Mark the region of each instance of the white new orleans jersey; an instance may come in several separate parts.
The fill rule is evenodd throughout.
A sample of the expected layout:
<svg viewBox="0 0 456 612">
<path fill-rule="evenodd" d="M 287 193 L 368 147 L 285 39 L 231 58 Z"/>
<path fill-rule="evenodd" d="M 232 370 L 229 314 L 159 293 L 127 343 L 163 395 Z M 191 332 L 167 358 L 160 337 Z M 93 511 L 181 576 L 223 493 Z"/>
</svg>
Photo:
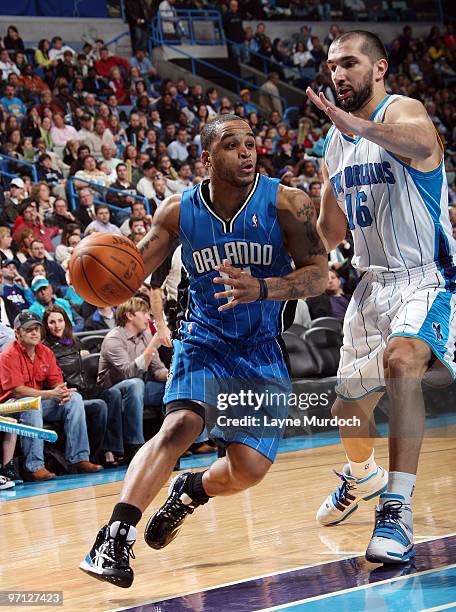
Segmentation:
<svg viewBox="0 0 456 612">
<path fill-rule="evenodd" d="M 354 239 L 354 266 L 365 272 L 354 293 L 344 320 L 344 337 L 338 374 L 339 382 L 336 390 L 339 396 L 348 399 L 360 398 L 384 387 L 383 354 L 390 339 L 396 336 L 417 338 L 426 343 L 437 358 L 427 374 L 437 382 L 445 382 L 454 376 L 455 366 L 453 359 L 456 336 L 456 248 L 448 213 L 448 192 L 443 159 L 435 171 L 421 172 L 407 165 L 391 152 L 364 138 L 351 139 L 332 126 L 325 143 L 324 154 L 331 185 L 339 206 L 345 214 Z M 386 96 L 371 116 L 371 121 L 382 122 L 388 105 L 401 96 Z"/>
<path fill-rule="evenodd" d="M 448 190 L 443 159 L 435 171 L 421 172 L 405 164 L 393 153 L 362 137 L 352 138 L 342 133 L 333 126 L 327 136 L 324 149 L 324 157 L 328 170 L 331 185 L 339 206 L 346 216 L 354 239 L 354 252 L 353 265 L 360 270 L 385 271 L 397 271 L 423 266 L 434 261 L 442 271 L 448 281 L 452 272 L 448 263 L 456 251 L 448 214 Z M 371 120 L 381 123 L 389 105 L 402 96 L 388 95 L 372 114 Z"/>
</svg>

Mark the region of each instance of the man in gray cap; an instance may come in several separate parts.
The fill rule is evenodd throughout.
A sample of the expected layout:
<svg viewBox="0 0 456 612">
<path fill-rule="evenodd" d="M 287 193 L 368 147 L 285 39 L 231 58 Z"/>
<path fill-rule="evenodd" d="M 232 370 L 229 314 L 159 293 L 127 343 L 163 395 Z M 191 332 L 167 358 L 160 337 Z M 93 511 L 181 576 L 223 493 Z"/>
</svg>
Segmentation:
<svg viewBox="0 0 456 612">
<path fill-rule="evenodd" d="M 67 387 L 52 351 L 41 342 L 42 323 L 39 316 L 25 309 L 15 318 L 13 326 L 15 331 L 16 340 L 0 354 L 0 402 L 6 402 L 11 399 L 21 399 L 40 396 L 42 400 L 42 410 L 30 410 L 16 415 L 20 422 L 35 427 L 43 427 L 43 421 L 63 421 L 65 433 L 65 457 L 74 472 L 85 473 L 100 471 L 103 467 L 89 462 L 89 445 L 83 400 L 80 394 Z M 20 437 L 25 467 L 32 481 L 41 481 L 53 479 L 55 475 L 44 467 L 43 440 Z M 4 470 L 14 458 L 15 435 L 9 442 L 7 452 L 10 456 L 3 456 Z"/>
</svg>

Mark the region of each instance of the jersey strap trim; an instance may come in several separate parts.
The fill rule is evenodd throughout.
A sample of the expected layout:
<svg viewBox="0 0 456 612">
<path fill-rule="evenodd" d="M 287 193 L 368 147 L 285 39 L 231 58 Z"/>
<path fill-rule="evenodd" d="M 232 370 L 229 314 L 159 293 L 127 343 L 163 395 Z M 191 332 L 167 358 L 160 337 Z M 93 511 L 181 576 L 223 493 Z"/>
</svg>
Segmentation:
<svg viewBox="0 0 456 612">
<path fill-rule="evenodd" d="M 370 121 L 374 121 L 377 116 L 382 109 L 390 99 L 392 95 L 388 94 L 376 108 L 373 112 L 370 117 Z"/>
<path fill-rule="evenodd" d="M 335 125 L 332 125 L 327 134 L 324 142 L 323 151 L 323 158 L 326 163 L 326 155 L 330 142 L 335 130 Z"/>
<path fill-rule="evenodd" d="M 386 149 L 384 150 L 396 161 L 400 164 L 413 176 L 421 178 L 434 178 L 442 174 L 443 168 L 443 159 L 436 168 L 430 171 L 421 171 L 412 167 L 404 162 L 392 152 Z"/>
<path fill-rule="evenodd" d="M 199 187 L 199 191 L 201 199 L 204 205 L 210 214 L 218 220 L 222 225 L 224 233 L 232 233 L 234 224 L 236 220 L 242 212 L 246 207 L 253 196 L 259 183 L 260 174 L 258 172 L 255 177 L 255 180 L 251 190 L 250 191 L 244 202 L 234 216 L 230 220 L 225 220 L 215 213 L 211 206 L 207 201 L 204 196 L 203 189 L 203 185 L 208 184 L 208 180 L 202 182 Z"/>
</svg>

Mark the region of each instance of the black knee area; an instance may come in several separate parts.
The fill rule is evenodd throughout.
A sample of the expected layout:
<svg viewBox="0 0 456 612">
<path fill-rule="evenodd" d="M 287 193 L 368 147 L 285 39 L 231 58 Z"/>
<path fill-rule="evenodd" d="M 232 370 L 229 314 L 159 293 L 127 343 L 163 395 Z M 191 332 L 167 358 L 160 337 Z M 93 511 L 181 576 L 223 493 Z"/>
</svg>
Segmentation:
<svg viewBox="0 0 456 612">
<path fill-rule="evenodd" d="M 159 433 L 161 440 L 161 444 L 171 449 L 176 449 L 181 452 L 187 449 L 197 438 L 204 428 L 205 424 L 204 417 L 201 413 L 201 406 L 193 406 L 188 402 L 173 402 L 174 406 L 167 405 L 165 411 L 165 419 Z"/>
<path fill-rule="evenodd" d="M 193 400 L 178 400 L 167 403 L 165 409 L 165 418 L 170 414 L 183 410 L 189 411 L 194 413 L 201 417 L 202 421 L 201 434 L 204 429 L 205 425 L 206 413 L 206 408 L 204 404 Z"/>
</svg>

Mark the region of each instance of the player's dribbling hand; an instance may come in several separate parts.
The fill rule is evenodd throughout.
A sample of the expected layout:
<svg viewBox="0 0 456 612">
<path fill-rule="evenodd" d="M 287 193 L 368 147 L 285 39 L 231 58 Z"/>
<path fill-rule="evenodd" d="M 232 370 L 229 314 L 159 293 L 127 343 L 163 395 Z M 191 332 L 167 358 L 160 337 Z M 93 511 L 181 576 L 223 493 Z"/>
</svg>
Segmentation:
<svg viewBox="0 0 456 612">
<path fill-rule="evenodd" d="M 362 120 L 347 112 L 339 108 L 327 99 L 321 91 L 318 96 L 309 86 L 306 91 L 306 93 L 309 98 L 319 109 L 323 111 L 340 131 L 348 135 L 360 135 L 362 132 Z"/>
<path fill-rule="evenodd" d="M 257 278 L 253 277 L 248 273 L 231 265 L 228 260 L 224 260 L 223 264 L 214 268 L 224 275 L 213 279 L 213 283 L 229 286 L 232 288 L 219 293 L 215 293 L 214 296 L 217 299 L 229 299 L 228 303 L 219 306 L 218 311 L 223 311 L 231 309 L 237 305 L 243 303 L 250 303 L 256 301 L 260 295 L 260 286 Z"/>
</svg>

